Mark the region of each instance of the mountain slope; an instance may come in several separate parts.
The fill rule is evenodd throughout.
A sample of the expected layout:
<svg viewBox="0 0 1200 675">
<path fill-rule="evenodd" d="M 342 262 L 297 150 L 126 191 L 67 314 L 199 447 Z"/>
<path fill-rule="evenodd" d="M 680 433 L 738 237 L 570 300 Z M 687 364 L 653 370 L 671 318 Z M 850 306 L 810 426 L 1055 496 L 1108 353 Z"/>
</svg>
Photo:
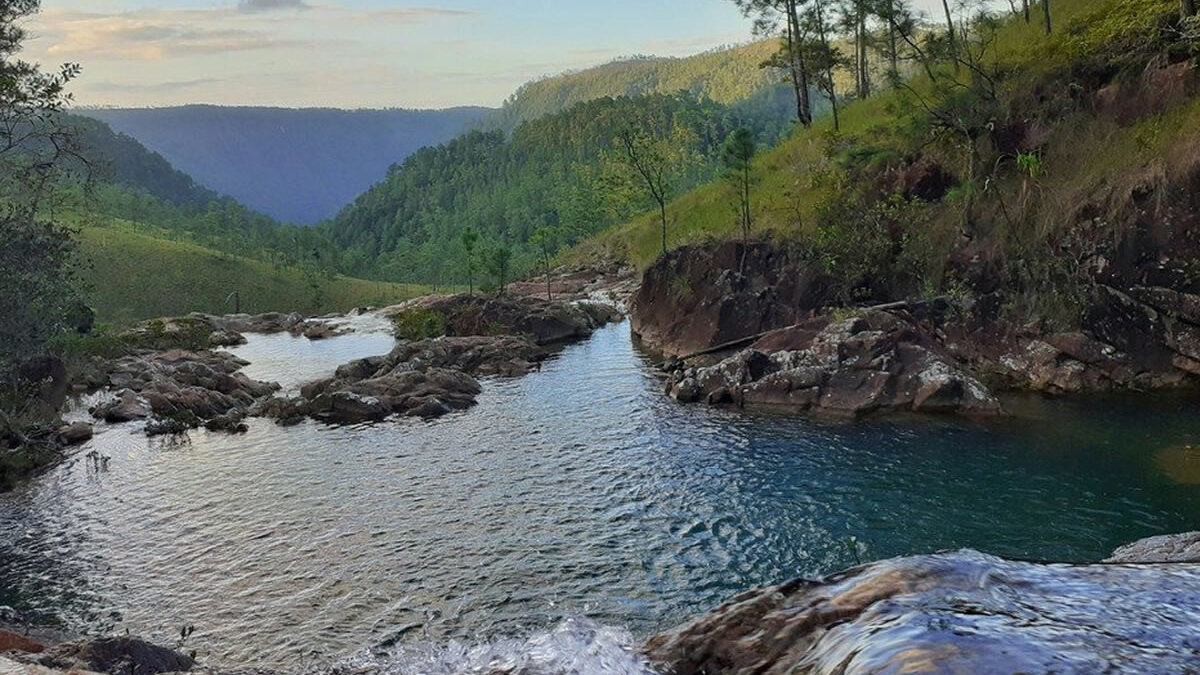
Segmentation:
<svg viewBox="0 0 1200 675">
<path fill-rule="evenodd" d="M 486 126 L 512 130 L 521 123 L 566 110 L 575 105 L 600 98 L 654 94 L 673 94 L 684 91 L 728 106 L 754 100 L 758 106 L 770 100 L 785 109 L 791 105 L 787 88 L 783 86 L 778 72 L 759 67 L 777 50 L 776 40 L 766 40 L 747 45 L 711 51 L 684 58 L 641 56 L 623 59 L 592 68 L 533 81 L 522 86 L 505 103 L 500 111 L 487 119 Z"/>
<path fill-rule="evenodd" d="M 379 110 L 287 109 L 196 105 L 172 108 L 80 110 L 76 112 L 108 123 L 113 129 L 134 138 L 207 187 L 277 219 L 298 224 L 312 224 L 330 216 L 384 175 L 388 168 L 421 147 L 442 143 L 479 122 L 488 111 L 482 108 L 459 108 L 441 111 Z"/>
<path fill-rule="evenodd" d="M 614 140 L 623 126 L 635 122 L 651 123 L 670 133 L 676 152 L 689 158 L 673 181 L 673 191 L 706 182 L 717 174 L 719 147 L 731 130 L 745 125 L 764 143 L 773 143 L 788 124 L 775 109 L 733 108 L 690 96 L 648 96 L 597 99 L 521 125 L 508 137 L 503 131 L 474 131 L 446 144 L 417 152 L 332 220 L 327 229 L 332 240 L 353 263 L 345 268 L 349 273 L 427 282 L 448 279 L 466 282 L 460 236 L 469 227 L 480 236 L 479 252 L 512 247 L 514 271 L 528 270 L 538 256 L 532 241 L 538 229 L 549 229 L 555 241 L 549 247 L 572 243 L 650 206 L 649 197 L 637 182 L 624 182 L 614 175 Z"/>
<path fill-rule="evenodd" d="M 931 296 L 960 298 L 1020 326 L 1047 325 L 1070 331 L 1118 310 L 1103 302 L 1108 288 L 1130 293 L 1145 285 L 1200 290 L 1200 133 L 1200 67 L 1197 63 L 1196 17 L 1181 24 L 1176 0 L 1058 0 L 1053 4 L 1054 33 L 1015 18 L 980 26 L 972 38 L 980 75 L 939 63 L 902 87 L 844 107 L 838 134 L 827 117 L 756 160 L 753 205 L 757 237 L 769 233 L 792 244 L 836 285 L 840 303 L 865 304 Z M 707 185 L 681 196 L 670 207 L 672 247 L 741 238 L 727 216 L 729 196 L 720 185 Z M 598 235 L 567 254 L 568 260 L 587 261 L 602 254 L 623 256 L 644 269 L 659 259 L 657 224 L 649 214 Z"/>
</svg>

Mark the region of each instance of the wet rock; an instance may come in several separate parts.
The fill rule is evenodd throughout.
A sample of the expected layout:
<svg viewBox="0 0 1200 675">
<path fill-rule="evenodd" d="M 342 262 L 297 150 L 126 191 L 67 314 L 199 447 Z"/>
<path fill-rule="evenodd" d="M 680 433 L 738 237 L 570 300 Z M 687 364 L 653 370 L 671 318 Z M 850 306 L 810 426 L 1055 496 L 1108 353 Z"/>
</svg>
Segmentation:
<svg viewBox="0 0 1200 675">
<path fill-rule="evenodd" d="M 30 653 L 39 653 L 45 651 L 45 646 L 27 636 L 7 630 L 0 629 L 0 653 L 8 652 L 12 651 Z"/>
<path fill-rule="evenodd" d="M 1119 548 L 1104 562 L 1119 563 L 1200 563 L 1200 532 L 1167 535 L 1147 538 Z"/>
<path fill-rule="evenodd" d="M 208 420 L 204 423 L 204 427 L 208 430 L 214 432 L 221 432 L 233 434 L 240 434 L 248 432 L 248 425 L 244 423 L 245 414 L 239 410 L 232 410 L 225 414 L 214 417 Z"/>
<path fill-rule="evenodd" d="M 381 311 L 395 321 L 398 328 L 397 337 L 414 340 L 444 336 L 524 336 L 538 345 L 548 345 L 586 338 L 597 328 L 620 314 L 614 311 L 603 310 L 594 303 L 551 301 L 534 297 L 514 295 L 488 296 L 459 294 L 452 296 L 426 296 Z"/>
<path fill-rule="evenodd" d="M 958 552 L 893 559 L 865 565 L 819 580 L 802 580 L 743 594 L 690 624 L 649 639 L 645 651 L 660 672 L 675 675 L 781 675 L 785 673 L 861 674 L 914 672 L 993 673 L 1140 673 L 1191 672 L 1200 657 L 1200 644 L 1194 628 L 1200 616 L 1200 565 L 1049 565 L 1009 561 L 968 550 Z"/>
<path fill-rule="evenodd" d="M 244 344 L 246 339 L 239 332 L 222 325 L 213 316 L 194 314 L 182 317 L 168 317 L 148 320 L 139 323 L 118 335 L 121 340 L 132 348 L 144 350 L 163 350 L 174 349 L 197 350 Z"/>
<path fill-rule="evenodd" d="M 148 418 L 153 411 L 148 401 L 140 396 L 134 390 L 124 389 L 117 394 L 115 399 L 94 408 L 91 412 L 93 416 L 110 423 L 121 423 Z"/>
<path fill-rule="evenodd" d="M 331 393 L 324 393 L 316 396 L 306 405 L 306 412 L 315 419 L 329 423 L 348 424 L 381 420 L 387 417 L 392 411 L 378 398 L 349 391 L 336 391 Z"/>
<path fill-rule="evenodd" d="M 65 670 L 82 669 L 114 675 L 156 675 L 161 673 L 190 671 L 196 663 L 192 658 L 169 649 L 130 637 L 101 638 L 59 645 L 48 651 L 37 660 L 42 665 Z"/>
<path fill-rule="evenodd" d="M 683 402 L 705 400 L 711 403 L 733 403 L 779 407 L 796 411 L 813 410 L 842 415 L 859 415 L 878 410 L 904 410 L 988 415 L 1000 413 L 1000 403 L 990 391 L 912 323 L 884 312 L 867 312 L 860 316 L 837 321 L 817 319 L 763 338 L 758 343 L 712 366 L 677 370 L 668 377 L 667 386 L 670 395 Z M 764 348 L 778 350 L 769 353 Z"/>
<path fill-rule="evenodd" d="M 93 438 L 94 432 L 92 425 L 85 422 L 77 422 L 71 424 L 65 425 L 56 432 L 57 437 L 64 446 L 72 446 L 81 444 Z"/>
<path fill-rule="evenodd" d="M 164 420 L 172 421 L 153 424 L 148 430 L 175 433 L 171 426 L 183 423 L 191 428 L 224 416 L 244 414 L 256 400 L 270 395 L 279 389 L 277 384 L 252 380 L 239 371 L 247 362 L 224 352 L 203 351 L 195 352 L 177 349 L 158 353 L 144 353 L 124 357 L 109 365 L 108 386 L 134 393 L 143 406 L 133 409 L 141 416 L 132 418 L 120 411 L 128 409 L 123 405 L 114 412 L 106 406 L 96 412 L 108 421 L 124 421 L 148 417 L 151 413 Z M 130 405 L 134 401 L 123 393 L 121 400 Z"/>
<path fill-rule="evenodd" d="M 271 334 L 288 332 L 305 322 L 305 317 L 297 313 L 286 314 L 274 312 L 254 315 L 246 314 L 237 314 L 220 316 L 200 314 L 194 314 L 190 316 L 203 319 L 219 329 L 236 333 L 252 333 Z"/>
</svg>

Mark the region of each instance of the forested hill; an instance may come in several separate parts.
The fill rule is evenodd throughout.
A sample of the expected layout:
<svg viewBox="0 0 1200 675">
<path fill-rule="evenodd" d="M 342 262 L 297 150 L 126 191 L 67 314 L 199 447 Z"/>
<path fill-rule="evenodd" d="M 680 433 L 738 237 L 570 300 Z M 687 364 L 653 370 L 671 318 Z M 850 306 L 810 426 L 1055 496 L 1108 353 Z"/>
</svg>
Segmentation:
<svg viewBox="0 0 1200 675">
<path fill-rule="evenodd" d="M 762 143 L 774 142 L 789 129 L 786 113 L 770 107 L 732 107 L 688 95 L 659 95 L 596 99 L 521 125 L 510 136 L 501 131 L 474 131 L 444 145 L 421 150 L 390 171 L 387 178 L 357 199 L 327 226 L 333 244 L 343 252 L 344 272 L 402 281 L 463 282 L 466 253 L 460 237 L 469 228 L 479 235 L 478 249 L 483 259 L 497 250 L 510 249 L 514 272 L 532 267 L 542 252 L 536 235 L 541 229 L 550 249 L 566 246 L 654 206 L 645 189 L 621 167 L 615 140 L 624 129 L 652 127 L 662 151 L 676 156 L 668 183 L 673 193 L 711 180 L 717 175 L 719 148 L 732 129 L 748 127 Z"/>
<path fill-rule="evenodd" d="M 522 122 L 563 111 L 577 104 L 601 98 L 650 94 L 673 94 L 685 91 L 729 106 L 752 100 L 757 105 L 773 100 L 786 107 L 789 94 L 781 84 L 779 72 L 759 67 L 778 49 L 776 40 L 766 40 L 741 46 L 711 51 L 684 58 L 644 56 L 626 58 L 592 68 L 529 82 L 518 89 L 505 103 L 501 110 L 487 119 L 486 127 L 512 130 Z"/>
<path fill-rule="evenodd" d="M 490 110 L 483 108 L 458 108 L 439 111 L 381 110 L 287 109 L 196 105 L 171 108 L 78 110 L 82 114 L 106 122 L 114 129 L 133 137 L 208 188 L 234 198 L 249 207 L 286 222 L 309 224 L 330 217 L 383 176 L 389 167 L 423 146 L 439 144 L 478 124 Z"/>
<path fill-rule="evenodd" d="M 200 185 L 189 175 L 178 170 L 159 154 L 151 151 L 131 136 L 115 132 L 104 122 L 89 117 L 68 115 L 70 125 L 78 131 L 79 141 L 92 167 L 93 179 L 146 193 L 156 199 L 182 206 L 203 204 L 219 199 L 216 193 Z"/>
</svg>

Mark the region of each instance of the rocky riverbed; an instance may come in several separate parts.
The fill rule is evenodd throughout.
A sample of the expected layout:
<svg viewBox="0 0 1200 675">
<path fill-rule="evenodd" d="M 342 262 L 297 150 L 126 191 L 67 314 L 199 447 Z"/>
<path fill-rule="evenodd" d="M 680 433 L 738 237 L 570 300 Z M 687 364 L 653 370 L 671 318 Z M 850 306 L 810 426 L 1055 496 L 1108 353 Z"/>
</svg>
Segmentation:
<svg viewBox="0 0 1200 675">
<path fill-rule="evenodd" d="M 1147 539 L 1121 548 L 1103 563 L 1084 565 L 1041 564 L 1007 560 L 969 550 L 891 559 L 863 565 L 822 579 L 802 579 L 745 593 L 689 624 L 650 638 L 640 650 L 592 641 L 596 654 L 579 653 L 563 658 L 531 652 L 551 648 L 553 638 L 513 643 L 510 648 L 531 650 L 530 654 L 493 654 L 468 672 L 492 675 L 539 675 L 659 673 L 663 675 L 835 674 L 846 675 L 905 672 L 1004 673 L 1190 673 L 1200 661 L 1200 641 L 1194 628 L 1200 620 L 1200 532 Z M 190 656 L 127 637 L 72 640 L 41 631 L 16 630 L 0 631 L 0 673 L 7 675 L 51 675 L 68 672 L 150 675 L 175 671 L 251 672 L 202 668 Z M 309 672 L 417 673 L 393 662 L 359 661 Z M 429 672 L 461 672 L 427 661 Z"/>
<path fill-rule="evenodd" d="M 471 407 L 482 389 L 479 377 L 515 377 L 531 371 L 560 346 L 589 336 L 595 329 L 621 317 L 618 308 L 586 297 L 553 301 L 526 295 L 490 296 L 462 295 L 425 297 L 378 311 L 378 316 L 394 325 L 399 342 L 390 354 L 345 364 L 331 377 L 305 384 L 295 397 L 279 397 L 277 383 L 252 380 L 240 371 L 248 363 L 219 348 L 246 343 L 244 333 L 286 333 L 311 340 L 325 339 L 353 330 L 346 317 L 306 318 L 297 314 L 280 314 L 213 316 L 200 314 L 142 322 L 119 336 L 129 348 L 126 356 L 94 363 L 82 386 L 112 393 L 89 411 L 94 418 L 114 423 L 144 420 L 149 435 L 179 433 L 202 425 L 212 431 L 241 432 L 247 416 L 269 417 L 287 425 L 307 418 L 338 424 L 380 421 L 391 416 L 435 417 Z M 77 422 L 58 432 L 64 442 L 81 442 L 90 437 L 87 426 Z M 575 296 L 592 296 L 593 290 Z"/>
<path fill-rule="evenodd" d="M 684 247 L 666 254 L 647 271 L 631 305 L 632 328 L 646 347 L 666 356 L 667 392 L 681 401 L 749 405 L 853 415 L 892 410 L 990 415 L 1001 411 L 998 395 L 1013 390 L 1052 394 L 1173 388 L 1200 383 L 1200 295 L 1186 276 L 1161 265 L 1098 278 L 1076 325 L 1055 326 L 1055 321 L 1035 320 L 1021 324 L 1002 314 L 1003 295 L 982 285 L 972 298 L 900 299 L 870 306 L 847 305 L 834 294 L 831 278 L 801 252 L 783 243 L 730 243 Z"/>
</svg>

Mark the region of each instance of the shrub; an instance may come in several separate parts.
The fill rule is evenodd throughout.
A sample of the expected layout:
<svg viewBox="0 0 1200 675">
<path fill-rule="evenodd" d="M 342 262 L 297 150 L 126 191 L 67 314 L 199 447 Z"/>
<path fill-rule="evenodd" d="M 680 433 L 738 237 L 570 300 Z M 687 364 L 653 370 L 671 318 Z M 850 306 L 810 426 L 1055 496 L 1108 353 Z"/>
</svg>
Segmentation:
<svg viewBox="0 0 1200 675">
<path fill-rule="evenodd" d="M 419 340 L 444 336 L 446 332 L 445 319 L 440 313 L 427 309 L 411 309 L 393 316 L 394 334 L 396 338 L 406 340 Z"/>
</svg>

